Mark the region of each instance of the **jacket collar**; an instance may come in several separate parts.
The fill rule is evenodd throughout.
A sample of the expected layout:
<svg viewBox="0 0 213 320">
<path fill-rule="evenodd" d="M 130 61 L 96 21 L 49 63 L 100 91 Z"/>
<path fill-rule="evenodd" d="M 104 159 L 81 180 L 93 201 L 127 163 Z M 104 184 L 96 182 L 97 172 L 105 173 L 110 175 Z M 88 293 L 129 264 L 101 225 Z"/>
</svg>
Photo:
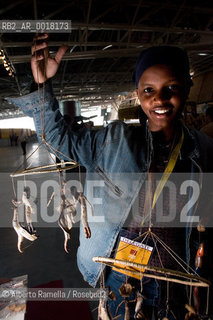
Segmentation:
<svg viewBox="0 0 213 320">
<path fill-rule="evenodd" d="M 182 127 L 184 134 L 184 140 L 183 145 L 181 149 L 181 157 L 184 159 L 188 158 L 196 160 L 197 158 L 197 161 L 200 157 L 201 156 L 198 143 L 197 140 L 190 129 L 184 125 L 182 123 Z"/>
<path fill-rule="evenodd" d="M 182 147 L 180 151 L 180 159 L 187 159 L 187 158 L 195 160 L 200 158 L 200 152 L 198 143 L 196 139 L 191 130 L 179 121 L 179 126 L 180 130 L 182 129 L 184 133 L 184 141 Z M 146 139 L 149 149 L 150 161 L 151 159 L 152 152 L 153 148 L 153 139 L 150 129 L 149 131 L 148 121 L 147 119 L 146 124 Z"/>
</svg>

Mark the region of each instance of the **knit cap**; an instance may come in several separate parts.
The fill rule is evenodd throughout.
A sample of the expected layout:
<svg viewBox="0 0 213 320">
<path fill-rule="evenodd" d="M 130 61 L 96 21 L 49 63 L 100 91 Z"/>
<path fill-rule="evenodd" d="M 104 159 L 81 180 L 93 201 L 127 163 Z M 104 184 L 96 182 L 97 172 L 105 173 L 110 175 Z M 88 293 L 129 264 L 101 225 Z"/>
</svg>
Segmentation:
<svg viewBox="0 0 213 320">
<path fill-rule="evenodd" d="M 182 49 L 178 47 L 166 46 L 156 46 L 148 48 L 142 51 L 138 58 L 133 76 L 133 80 L 136 84 L 136 88 L 138 88 L 138 83 L 144 71 L 150 67 L 154 65 L 158 65 L 159 64 L 164 65 L 171 66 L 174 71 L 185 78 L 189 87 L 193 85 L 190 75 L 189 59 L 186 52 Z"/>
</svg>

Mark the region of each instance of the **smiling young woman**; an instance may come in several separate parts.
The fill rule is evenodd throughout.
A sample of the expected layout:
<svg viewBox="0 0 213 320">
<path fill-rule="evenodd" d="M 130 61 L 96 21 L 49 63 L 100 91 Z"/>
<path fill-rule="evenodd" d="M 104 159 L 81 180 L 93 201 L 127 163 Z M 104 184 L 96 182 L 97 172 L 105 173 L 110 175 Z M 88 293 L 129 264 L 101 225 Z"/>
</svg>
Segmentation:
<svg viewBox="0 0 213 320">
<path fill-rule="evenodd" d="M 87 196 L 89 201 L 94 204 L 94 217 L 102 216 L 105 222 L 101 225 L 98 221 L 91 224 L 91 238 L 85 239 L 82 224 L 80 235 L 80 245 L 78 251 L 78 266 L 85 280 L 92 286 L 96 285 L 102 273 L 102 267 L 93 261 L 94 256 L 112 257 L 121 237 L 126 237 L 128 243 L 146 231 L 144 221 L 148 217 L 148 224 L 158 238 L 169 246 L 186 263 L 194 267 L 194 244 L 201 240 L 196 228 L 192 233 L 192 225 L 180 224 L 180 228 L 175 224 L 180 222 L 182 209 L 188 207 L 187 217 L 201 214 L 208 221 L 210 212 L 213 212 L 212 191 L 202 172 L 212 172 L 213 156 L 213 140 L 197 131 L 186 128 L 178 119 L 182 111 L 192 83 L 189 72 L 189 63 L 187 55 L 181 48 L 164 46 L 144 49 L 138 59 L 133 78 L 142 109 L 149 120 L 140 127 L 128 126 L 124 123 L 116 121 L 99 130 L 82 129 L 76 132 L 66 124 L 59 110 L 58 102 L 53 94 L 50 81 L 45 82 L 45 90 L 40 91 L 41 97 L 35 92 L 16 98 L 7 99 L 24 110 L 28 116 L 33 116 L 40 142 L 42 138 L 42 127 L 40 111 L 40 101 L 45 101 L 44 116 L 46 127 L 46 140 L 51 147 L 72 158 L 87 169 L 88 184 L 93 174 L 104 184 L 100 186 L 104 191 L 97 191 L 102 202 L 101 206 L 97 205 L 92 196 L 93 192 L 88 191 Z M 129 319 L 139 319 L 139 311 L 142 319 L 158 319 L 181 320 L 185 318 L 185 305 L 189 300 L 184 287 L 168 287 L 158 280 L 142 277 L 142 281 L 108 268 L 105 283 L 118 296 L 116 301 L 109 299 L 104 311 L 106 316 L 108 308 L 115 317 L 119 308 L 120 319 L 127 319 L 127 313 L 130 313 Z M 42 49 L 48 50 L 47 35 L 37 36 L 36 41 L 44 40 L 43 45 L 32 46 L 32 71 L 36 82 L 43 82 L 54 75 L 67 48 L 61 47 L 54 58 L 48 54 L 44 78 L 39 62 L 45 55 Z M 196 172 L 199 177 L 198 182 L 202 181 L 202 192 L 196 205 L 190 208 L 187 203 L 191 198 L 191 191 L 187 194 L 179 192 L 182 182 L 189 182 L 188 177 L 194 177 Z M 159 262 L 171 270 L 174 265 L 167 252 L 154 248 L 150 263 L 158 268 Z M 154 224 L 154 217 L 158 223 L 159 213 L 156 203 L 160 194 L 163 198 L 159 202 L 163 212 L 170 214 L 175 209 L 177 218 L 165 224 Z M 127 283 L 132 285 L 133 298 L 129 297 L 131 302 L 130 307 L 122 302 L 123 298 L 119 290 Z M 208 255 L 204 277 L 213 280 L 211 255 Z M 176 201 L 170 202 L 170 192 L 164 186 L 167 180 L 175 185 L 175 190 L 172 195 Z M 209 247 L 211 252 L 212 228 L 205 233 L 207 252 Z M 200 314 L 204 314 L 205 302 L 199 311 L 198 295 L 194 295 L 196 299 L 194 305 Z M 177 175 L 172 176 L 172 173 L 183 173 L 184 181 L 176 179 Z M 160 183 L 156 184 L 155 173 L 160 174 Z M 136 298 L 142 302 L 135 312 Z M 195 209 L 200 206 L 198 213 Z M 208 199 L 208 207 L 205 200 Z"/>
<path fill-rule="evenodd" d="M 175 123 L 179 117 L 183 109 L 187 96 L 187 91 L 185 85 L 184 80 L 177 76 L 170 66 L 162 65 L 153 65 L 144 71 L 138 82 L 138 87 L 136 90 L 143 110 L 148 117 L 149 129 L 152 131 L 163 131 L 164 135 L 166 141 L 170 140 L 174 133 Z"/>
</svg>

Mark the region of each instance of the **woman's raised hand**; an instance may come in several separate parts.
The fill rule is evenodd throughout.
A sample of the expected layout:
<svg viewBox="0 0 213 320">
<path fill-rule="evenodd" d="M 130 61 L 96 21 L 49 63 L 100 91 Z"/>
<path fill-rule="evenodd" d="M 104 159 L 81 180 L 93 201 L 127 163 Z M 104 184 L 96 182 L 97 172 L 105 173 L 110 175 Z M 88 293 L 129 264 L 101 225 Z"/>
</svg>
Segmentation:
<svg viewBox="0 0 213 320">
<path fill-rule="evenodd" d="M 51 57 L 49 53 L 48 44 L 48 34 L 40 34 L 34 38 L 34 40 L 33 44 L 31 48 L 32 57 L 31 60 L 31 67 L 35 83 L 43 83 L 48 79 L 53 77 L 56 73 L 58 69 L 60 63 L 68 47 L 69 46 L 63 45 L 58 49 L 58 50 L 54 57 Z"/>
</svg>

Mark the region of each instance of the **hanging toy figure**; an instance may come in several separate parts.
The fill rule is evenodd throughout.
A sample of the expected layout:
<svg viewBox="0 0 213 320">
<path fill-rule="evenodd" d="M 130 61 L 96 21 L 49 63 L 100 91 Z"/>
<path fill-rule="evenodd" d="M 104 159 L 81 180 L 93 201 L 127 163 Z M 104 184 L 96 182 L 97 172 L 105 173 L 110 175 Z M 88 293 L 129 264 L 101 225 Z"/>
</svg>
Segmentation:
<svg viewBox="0 0 213 320">
<path fill-rule="evenodd" d="M 35 212 L 32 201 L 28 198 L 27 194 L 27 190 L 25 189 L 22 196 L 22 203 L 24 204 L 25 208 L 25 215 L 27 226 L 28 231 L 32 234 L 33 233 L 35 233 L 35 230 L 32 224 L 32 214 L 36 213 Z"/>
<path fill-rule="evenodd" d="M 198 315 L 196 313 L 195 309 L 191 306 L 187 304 L 186 303 L 185 308 L 186 308 L 188 312 L 185 317 L 185 320 L 196 320 L 200 319 Z"/>
<path fill-rule="evenodd" d="M 74 216 L 75 211 L 76 209 L 77 201 L 74 203 L 71 202 L 71 199 L 66 198 L 66 182 L 64 179 L 62 182 L 61 192 L 60 207 L 59 206 L 60 215 L 58 220 L 58 224 L 64 233 L 64 249 L 66 253 L 69 253 L 68 246 L 68 241 L 70 238 L 70 232 L 72 228 L 73 223 L 75 223 Z"/>
<path fill-rule="evenodd" d="M 72 199 L 66 197 L 66 181 L 64 180 L 62 181 L 61 196 L 61 200 L 59 209 L 60 213 L 58 223 L 61 229 L 63 230 L 65 239 L 64 240 L 64 248 L 65 252 L 69 253 L 68 246 L 68 241 L 70 238 L 70 232 L 74 223 L 75 223 L 74 216 L 76 212 L 76 207 L 78 202 L 73 195 Z"/>
<path fill-rule="evenodd" d="M 112 318 L 107 307 L 107 302 L 103 299 L 101 298 L 99 302 L 98 313 L 98 320 L 111 320 Z"/>
<path fill-rule="evenodd" d="M 80 202 L 81 210 L 81 221 L 84 229 L 85 237 L 86 238 L 90 238 L 91 236 L 91 231 L 88 224 L 87 217 L 87 210 L 86 201 L 89 205 L 91 210 L 91 214 L 93 215 L 93 211 L 92 206 L 85 196 L 84 196 L 82 192 L 79 192 L 79 194 L 78 201 Z"/>
<path fill-rule="evenodd" d="M 121 316 L 122 315 L 115 316 L 117 317 L 112 317 L 112 316 L 108 308 L 107 301 L 107 299 L 102 297 L 101 297 L 99 301 L 98 312 L 98 320 L 116 320 L 120 318 Z M 111 300 L 115 301 L 117 299 L 116 294 L 109 288 L 111 287 L 106 287 L 106 288 L 108 291 L 108 296 Z"/>
<path fill-rule="evenodd" d="M 12 224 L 18 236 L 18 242 L 17 244 L 19 252 L 23 253 L 23 251 L 21 247 L 24 237 L 25 238 L 31 241 L 35 241 L 37 238 L 37 236 L 35 234 L 31 233 L 25 229 L 25 228 L 20 225 L 18 217 L 18 206 L 22 203 L 13 200 L 14 209 L 13 216 Z"/>
<path fill-rule="evenodd" d="M 59 225 L 62 230 L 63 230 L 65 239 L 64 242 L 64 248 L 65 252 L 69 253 L 68 248 L 68 241 L 70 238 L 70 231 L 72 227 L 72 223 L 71 220 L 68 219 L 68 215 L 65 216 L 64 211 L 65 208 L 64 199 L 62 199 L 60 205 L 60 216 L 58 222 Z"/>
<path fill-rule="evenodd" d="M 146 318 L 142 310 L 142 308 L 143 302 L 145 298 L 138 290 L 136 293 L 136 303 L 135 310 L 134 319 L 142 319 L 146 320 Z"/>
<path fill-rule="evenodd" d="M 125 304 L 125 311 L 124 320 L 130 320 L 130 311 L 129 304 L 135 302 L 135 298 L 134 300 L 130 300 L 128 299 L 131 295 L 133 291 L 133 288 L 131 284 L 129 283 L 124 283 L 119 289 L 120 294 L 124 299 L 118 306 L 116 310 L 116 316 L 118 312 L 120 307 L 123 305 L 121 304 Z"/>
<path fill-rule="evenodd" d="M 64 249 L 68 254 L 68 241 L 70 238 L 70 232 L 72 228 L 72 226 L 75 222 L 74 216 L 77 214 L 77 205 L 80 204 L 81 216 L 81 220 L 84 230 L 85 238 L 90 238 L 91 236 L 91 232 L 88 224 L 87 217 L 87 210 L 86 201 L 89 205 L 91 210 L 91 214 L 93 215 L 93 210 L 92 206 L 85 196 L 84 196 L 82 192 L 79 192 L 77 199 L 72 194 L 72 198 L 69 198 L 66 193 L 66 182 L 64 179 L 62 183 L 61 194 L 61 201 L 59 210 L 60 212 L 60 216 L 58 221 L 59 227 L 63 230 L 65 238 L 64 243 Z"/>
<path fill-rule="evenodd" d="M 199 245 L 195 259 L 195 269 L 196 273 L 200 274 L 200 272 L 203 266 L 204 248 L 204 243 L 200 243 L 200 245 Z M 199 289 L 198 287 L 194 287 L 193 294 L 195 310 L 198 314 L 199 313 L 200 305 Z"/>
</svg>

